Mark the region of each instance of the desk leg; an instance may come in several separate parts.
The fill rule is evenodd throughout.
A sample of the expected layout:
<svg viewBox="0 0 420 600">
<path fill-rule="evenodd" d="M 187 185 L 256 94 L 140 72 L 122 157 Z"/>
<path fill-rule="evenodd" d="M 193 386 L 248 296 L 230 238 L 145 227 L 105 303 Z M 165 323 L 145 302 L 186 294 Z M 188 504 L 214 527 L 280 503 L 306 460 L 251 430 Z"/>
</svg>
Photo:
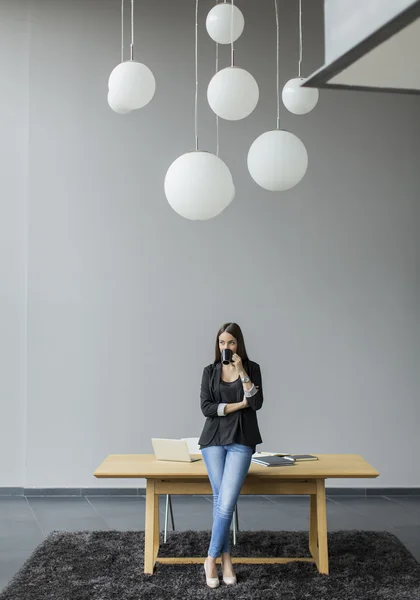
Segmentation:
<svg viewBox="0 0 420 600">
<path fill-rule="evenodd" d="M 310 520 L 309 543 L 309 549 L 313 558 L 318 565 L 318 534 L 317 511 L 317 498 L 316 494 L 310 494 Z"/>
<path fill-rule="evenodd" d="M 329 574 L 328 553 L 327 527 L 326 508 L 325 479 L 317 479 L 316 510 L 317 531 L 318 549 L 318 560 L 317 564 L 319 572 L 323 574 Z"/>
<path fill-rule="evenodd" d="M 156 545 L 158 548 L 159 538 L 155 541 L 156 535 L 156 529 L 159 530 L 158 512 L 156 516 L 156 501 L 159 497 L 155 495 L 155 481 L 152 479 L 147 479 L 146 492 L 145 528 L 144 566 L 144 574 L 153 574 L 155 561 Z"/>
<path fill-rule="evenodd" d="M 155 493 L 154 498 L 154 563 L 156 563 L 157 557 L 159 552 L 160 542 L 160 531 L 159 508 L 159 495 Z"/>
</svg>

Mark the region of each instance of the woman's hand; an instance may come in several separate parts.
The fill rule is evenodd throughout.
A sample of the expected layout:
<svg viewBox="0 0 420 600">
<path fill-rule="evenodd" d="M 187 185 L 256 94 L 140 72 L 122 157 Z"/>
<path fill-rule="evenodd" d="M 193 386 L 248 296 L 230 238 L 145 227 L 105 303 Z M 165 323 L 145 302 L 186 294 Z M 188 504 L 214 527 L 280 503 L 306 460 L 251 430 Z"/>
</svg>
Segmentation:
<svg viewBox="0 0 420 600">
<path fill-rule="evenodd" d="M 248 399 L 245 395 L 242 401 L 242 408 L 247 408 L 249 405 Z M 259 386 L 254 386 L 258 389 L 256 390 L 259 390 Z"/>
<path fill-rule="evenodd" d="M 235 353 L 234 355 L 233 353 L 232 361 L 236 369 L 238 374 L 242 372 L 243 370 L 243 365 L 241 357 L 239 357 L 239 355 Z"/>
</svg>

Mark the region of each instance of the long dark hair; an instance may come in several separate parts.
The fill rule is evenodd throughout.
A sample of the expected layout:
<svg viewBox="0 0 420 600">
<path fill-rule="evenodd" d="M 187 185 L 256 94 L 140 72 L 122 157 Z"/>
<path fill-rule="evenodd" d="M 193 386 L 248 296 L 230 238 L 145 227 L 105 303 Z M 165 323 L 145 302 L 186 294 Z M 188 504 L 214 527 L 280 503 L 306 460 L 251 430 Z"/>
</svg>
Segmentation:
<svg viewBox="0 0 420 600">
<path fill-rule="evenodd" d="M 221 355 L 219 345 L 219 338 L 222 333 L 226 332 L 232 335 L 236 339 L 237 343 L 237 354 L 241 357 L 242 361 L 248 360 L 248 356 L 246 350 L 244 339 L 242 331 L 240 327 L 237 323 L 226 323 L 222 325 L 217 334 L 215 346 L 215 363 L 221 362 Z"/>
</svg>

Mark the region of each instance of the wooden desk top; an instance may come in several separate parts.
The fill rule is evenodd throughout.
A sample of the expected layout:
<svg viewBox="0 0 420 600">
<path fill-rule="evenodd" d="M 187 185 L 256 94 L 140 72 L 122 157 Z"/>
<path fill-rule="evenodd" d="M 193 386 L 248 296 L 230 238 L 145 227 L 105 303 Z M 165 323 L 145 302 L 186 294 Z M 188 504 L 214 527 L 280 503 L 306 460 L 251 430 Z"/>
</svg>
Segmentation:
<svg viewBox="0 0 420 600">
<path fill-rule="evenodd" d="M 255 476 L 259 478 L 309 479 L 340 478 L 377 478 L 380 474 L 358 454 L 315 454 L 320 459 L 316 461 L 302 461 L 292 466 L 278 467 L 267 467 L 251 463 L 248 476 Z M 110 454 L 94 472 L 95 478 L 143 478 L 160 479 L 164 478 L 179 479 L 199 479 L 208 477 L 203 459 L 190 463 L 163 461 L 158 461 L 153 454 Z"/>
</svg>

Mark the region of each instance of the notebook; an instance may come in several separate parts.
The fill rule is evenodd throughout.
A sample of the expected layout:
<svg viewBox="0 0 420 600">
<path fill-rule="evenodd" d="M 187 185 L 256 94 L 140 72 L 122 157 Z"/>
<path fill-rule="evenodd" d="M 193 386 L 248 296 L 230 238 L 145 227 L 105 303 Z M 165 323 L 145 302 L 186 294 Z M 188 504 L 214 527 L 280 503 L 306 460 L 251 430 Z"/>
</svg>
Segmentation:
<svg viewBox="0 0 420 600">
<path fill-rule="evenodd" d="M 318 460 L 318 456 L 307 454 L 301 454 L 281 453 L 261 452 L 257 452 L 253 454 L 253 458 L 264 458 L 268 456 L 287 457 L 291 457 L 298 461 L 314 460 Z"/>
<path fill-rule="evenodd" d="M 257 458 L 260 457 L 273 456 L 277 456 L 281 457 L 288 456 L 291 454 L 289 453 L 282 453 L 266 452 L 263 451 L 259 452 L 255 452 L 252 456 Z"/>
<path fill-rule="evenodd" d="M 318 457 L 313 455 L 307 454 L 290 454 L 289 456 L 295 459 L 295 461 L 311 461 L 318 460 Z"/>
<path fill-rule="evenodd" d="M 295 464 L 295 460 L 292 457 L 267 456 L 263 457 L 257 458 L 252 458 L 253 463 L 269 467 L 272 466 L 291 466 Z"/>
</svg>

